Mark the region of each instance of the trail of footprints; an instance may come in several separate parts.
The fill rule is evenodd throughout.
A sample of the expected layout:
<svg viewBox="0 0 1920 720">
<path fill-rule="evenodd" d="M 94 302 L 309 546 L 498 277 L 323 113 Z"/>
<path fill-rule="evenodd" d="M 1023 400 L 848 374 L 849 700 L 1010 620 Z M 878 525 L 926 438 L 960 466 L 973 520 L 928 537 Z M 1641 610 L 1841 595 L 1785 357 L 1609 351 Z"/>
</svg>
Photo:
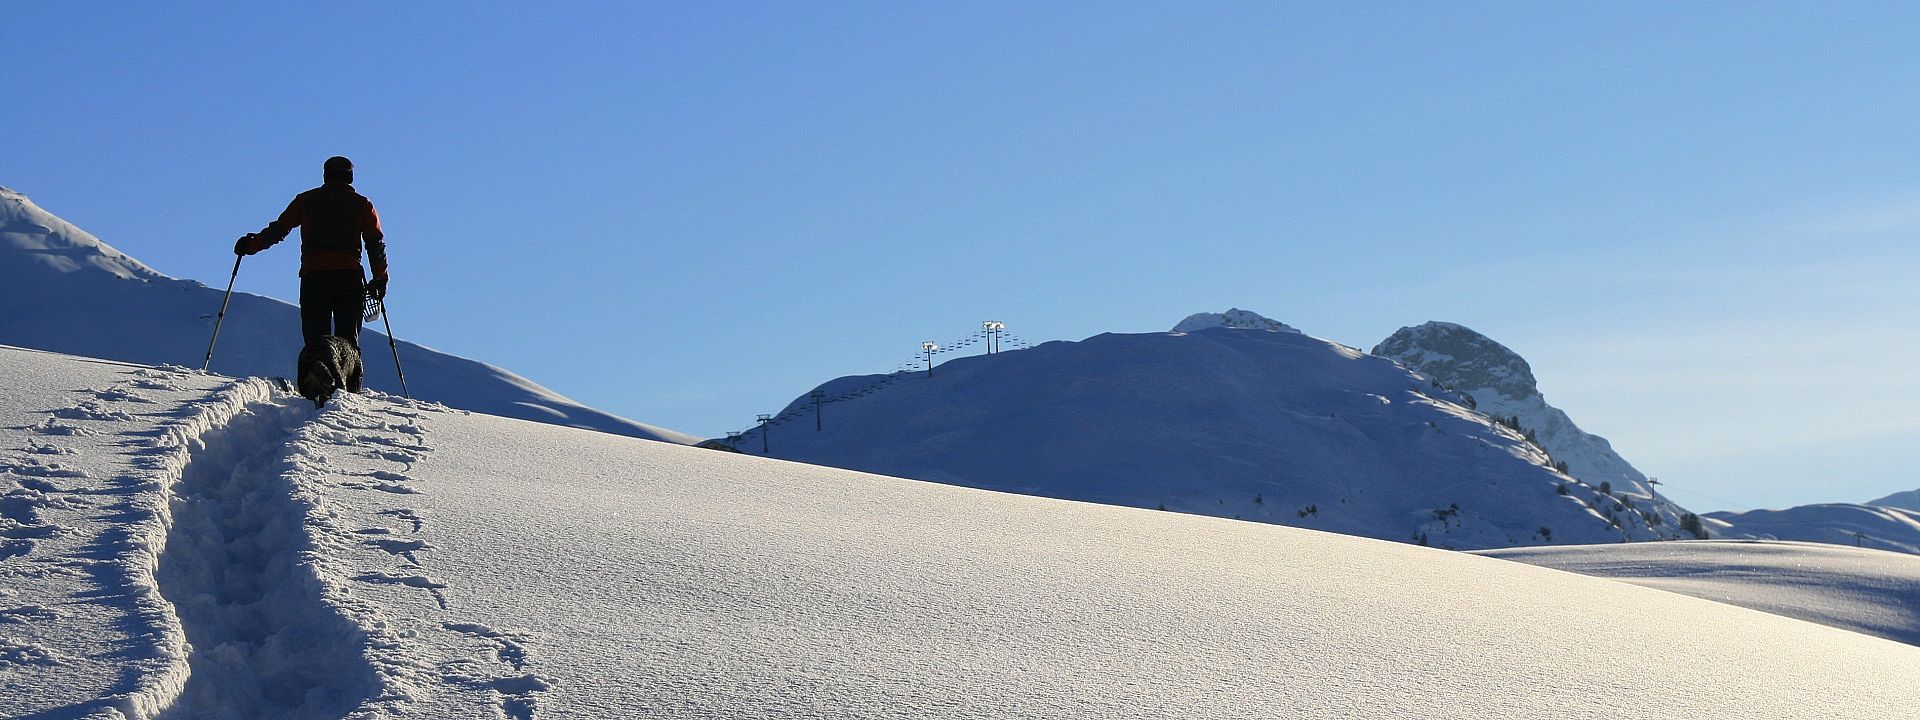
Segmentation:
<svg viewBox="0 0 1920 720">
<path fill-rule="evenodd" d="M 404 407 L 344 409 L 323 413 L 310 435 L 335 446 L 357 448 L 355 455 L 391 466 L 391 470 L 377 467 L 342 473 L 336 470 L 338 487 L 400 498 L 424 493 L 408 473 L 431 452 L 417 411 Z M 444 621 L 440 629 L 457 635 L 463 647 L 473 647 L 476 655 L 445 660 L 434 669 L 440 682 L 464 689 L 489 693 L 501 715 L 512 720 L 535 720 L 542 695 L 552 689 L 549 680 L 525 671 L 529 637 L 524 633 L 494 628 L 480 623 Z M 421 536 L 428 522 L 419 509 L 393 506 L 373 513 L 383 523 L 351 530 L 360 545 L 386 554 L 398 563 L 396 568 L 353 575 L 353 581 L 377 585 L 413 588 L 429 594 L 441 611 L 448 611 L 447 584 L 429 576 L 424 560 L 434 546 Z"/>
<path fill-rule="evenodd" d="M 0 582 L 10 583 L 60 577 L 77 578 L 85 576 L 89 566 L 103 561 L 81 551 L 87 539 L 79 526 L 87 519 L 109 523 L 129 509 L 125 501 L 137 487 L 104 487 L 75 464 L 82 455 L 77 439 L 116 434 L 117 428 L 102 424 L 133 421 L 135 416 L 108 404 L 152 404 L 158 402 L 141 391 L 179 391 L 187 370 L 176 366 L 131 369 L 128 379 L 103 388 L 77 391 L 86 399 L 47 411 L 45 420 L 20 429 L 31 431 L 25 447 L 0 451 Z M 16 591 L 0 585 L 0 667 L 32 665 L 57 666 L 64 664 L 59 651 L 3 633 L 8 626 L 27 626 L 58 621 L 63 615 L 58 609 L 39 604 L 18 604 Z M 112 503 L 113 496 L 119 496 L 124 502 Z"/>
<path fill-rule="evenodd" d="M 104 388 L 78 391 L 85 399 L 48 411 L 43 421 L 26 427 L 31 436 L 25 447 L 0 451 L 0 583 L 59 576 L 81 577 L 90 563 L 104 562 L 68 547 L 43 548 L 49 543 L 82 533 L 70 524 L 92 513 L 96 522 L 122 522 L 134 493 L 154 489 L 128 476 L 109 484 L 96 482 L 75 465 L 83 451 L 73 445 L 88 438 L 124 432 L 112 424 L 135 421 L 135 413 L 120 408 L 159 403 L 149 392 L 186 392 L 183 381 L 195 372 L 174 365 L 130 370 L 128 378 Z M 312 437 L 336 448 L 358 448 L 366 458 L 395 465 L 397 470 L 373 469 L 347 474 L 338 487 L 401 497 L 422 493 L 407 473 L 430 452 L 417 410 L 408 406 L 366 407 L 358 403 L 336 403 L 307 429 Z M 474 649 L 474 656 L 441 661 L 435 670 L 444 684 L 490 693 L 501 714 L 512 720 L 535 720 L 542 695 L 552 689 L 549 681 L 526 671 L 528 635 L 477 623 L 446 621 L 440 627 Z M 392 557 L 401 564 L 392 570 L 358 574 L 352 581 L 415 588 L 429 593 L 441 610 L 447 610 L 446 584 L 428 577 L 422 555 L 434 549 L 421 535 L 427 519 L 415 508 L 395 507 L 375 512 L 394 526 L 368 526 L 351 531 L 361 545 Z M 40 604 L 19 604 L 16 591 L 0 585 L 0 667 L 63 664 L 57 651 L 7 635 L 5 628 L 61 620 L 59 610 Z M 371 650 L 393 649 L 371 640 Z"/>
</svg>

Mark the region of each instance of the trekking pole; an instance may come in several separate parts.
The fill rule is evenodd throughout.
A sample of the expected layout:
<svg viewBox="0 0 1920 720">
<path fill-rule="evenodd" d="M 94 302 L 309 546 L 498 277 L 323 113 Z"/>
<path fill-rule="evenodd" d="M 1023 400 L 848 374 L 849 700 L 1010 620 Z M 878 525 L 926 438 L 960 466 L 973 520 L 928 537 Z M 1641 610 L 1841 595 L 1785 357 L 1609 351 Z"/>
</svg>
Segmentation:
<svg viewBox="0 0 1920 720">
<path fill-rule="evenodd" d="M 227 289 L 216 321 L 216 325 L 203 362 L 202 372 L 206 372 L 210 364 L 211 359 L 221 326 L 223 322 L 239 267 L 244 255 L 236 255 L 236 259 Z"/>
<path fill-rule="evenodd" d="M 385 326 L 400 383 L 403 390 L 403 396 L 411 400 L 397 350 L 397 344 L 394 338 L 389 317 L 384 305 L 384 297 L 380 301 L 382 319 Z"/>
</svg>

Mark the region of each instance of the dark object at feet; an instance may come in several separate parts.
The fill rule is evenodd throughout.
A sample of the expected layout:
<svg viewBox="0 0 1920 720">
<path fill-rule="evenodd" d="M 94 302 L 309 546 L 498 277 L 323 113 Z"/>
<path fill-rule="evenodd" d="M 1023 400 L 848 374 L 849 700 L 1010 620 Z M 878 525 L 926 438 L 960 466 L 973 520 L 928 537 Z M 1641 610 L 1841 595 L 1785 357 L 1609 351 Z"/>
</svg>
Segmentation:
<svg viewBox="0 0 1920 720">
<path fill-rule="evenodd" d="M 312 401 L 318 409 L 339 390 L 357 393 L 362 390 L 363 367 L 359 352 L 352 343 L 341 337 L 328 335 L 302 349 L 298 357 L 296 381 L 300 396 Z"/>
</svg>

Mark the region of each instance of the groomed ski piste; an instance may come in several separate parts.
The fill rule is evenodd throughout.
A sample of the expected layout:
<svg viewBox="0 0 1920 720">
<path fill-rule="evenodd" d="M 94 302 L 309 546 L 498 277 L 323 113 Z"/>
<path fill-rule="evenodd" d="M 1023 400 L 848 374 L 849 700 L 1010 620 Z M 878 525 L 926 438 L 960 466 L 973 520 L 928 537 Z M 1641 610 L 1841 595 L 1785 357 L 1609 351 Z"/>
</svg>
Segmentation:
<svg viewBox="0 0 1920 720">
<path fill-rule="evenodd" d="M 1228 717 L 1883 718 L 1907 716 L 1920 701 L 1920 648 L 1864 634 L 1620 582 L 1437 549 L 1273 525 L 1014 495 L 851 472 L 476 414 L 374 394 L 343 397 L 319 411 L 261 378 L 233 378 L 0 347 L 0 716 L 24 718 L 253 718 Z"/>
</svg>

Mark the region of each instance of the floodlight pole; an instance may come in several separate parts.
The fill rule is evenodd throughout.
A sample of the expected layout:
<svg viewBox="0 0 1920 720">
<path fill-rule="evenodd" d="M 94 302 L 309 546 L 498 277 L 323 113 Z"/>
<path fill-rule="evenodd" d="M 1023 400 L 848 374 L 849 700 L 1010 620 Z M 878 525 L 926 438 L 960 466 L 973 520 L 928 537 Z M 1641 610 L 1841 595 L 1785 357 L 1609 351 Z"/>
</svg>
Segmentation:
<svg viewBox="0 0 1920 720">
<path fill-rule="evenodd" d="M 768 454 L 768 424 L 772 416 L 767 414 L 759 414 L 757 417 L 762 438 L 762 455 Z"/>
<path fill-rule="evenodd" d="M 820 390 L 815 390 L 810 394 L 814 404 L 816 419 L 816 432 L 822 430 L 821 415 L 821 405 L 825 395 L 824 391 Z"/>
</svg>

